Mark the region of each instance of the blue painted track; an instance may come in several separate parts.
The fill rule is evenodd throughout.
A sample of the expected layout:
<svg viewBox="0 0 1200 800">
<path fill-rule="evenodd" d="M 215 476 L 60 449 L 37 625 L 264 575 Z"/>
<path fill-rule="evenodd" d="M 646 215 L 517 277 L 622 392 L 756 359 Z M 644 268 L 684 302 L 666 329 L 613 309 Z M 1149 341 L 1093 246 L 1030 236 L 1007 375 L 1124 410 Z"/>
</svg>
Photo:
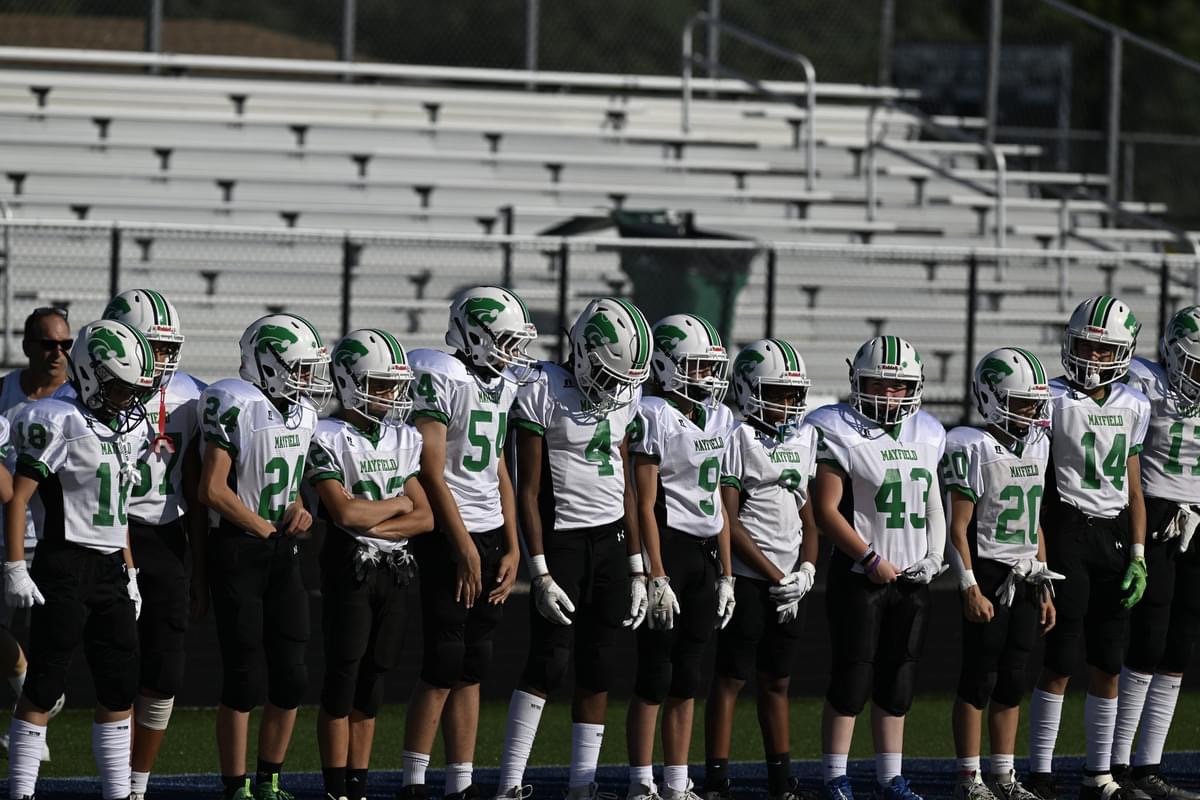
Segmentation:
<svg viewBox="0 0 1200 800">
<path fill-rule="evenodd" d="M 905 773 L 915 789 L 930 800 L 951 798 L 955 772 L 952 759 L 913 758 L 905 761 Z M 153 776 L 150 787 L 150 799 L 171 798 L 212 800 L 220 795 L 219 781 L 213 774 Z M 766 796 L 766 775 L 764 765 L 744 761 L 730 766 L 735 799 L 760 800 Z M 1166 754 L 1163 765 L 1164 774 L 1182 787 L 1200 791 L 1200 752 Z M 94 778 L 48 779 L 39 782 L 38 796 L 69 799 L 97 798 L 100 786 Z M 560 800 L 566 789 L 567 771 L 565 767 L 537 767 L 527 771 L 526 782 L 534 786 L 534 800 Z M 285 774 L 284 788 L 301 800 L 324 799 L 320 775 L 316 773 Z M 1082 765 L 1082 757 L 1056 759 L 1061 797 L 1065 800 L 1074 796 Z M 371 773 L 369 795 L 374 800 L 392 797 L 402 784 L 400 772 Z M 603 766 L 597 775 L 603 791 L 615 793 L 623 800 L 627 785 L 627 769 L 623 766 Z M 850 774 L 859 798 L 871 797 L 873 765 L 870 761 L 851 762 Z M 806 788 L 815 789 L 819 787 L 820 767 L 818 762 L 806 761 L 793 763 L 793 772 Z M 476 780 L 488 798 L 497 780 L 498 769 L 476 769 Z M 443 778 L 440 771 L 431 769 L 429 781 L 432 797 L 440 796 Z M 703 766 L 693 766 L 692 777 L 699 784 L 702 778 Z M 1018 770 L 1024 770 L 1023 760 L 1018 760 Z"/>
</svg>

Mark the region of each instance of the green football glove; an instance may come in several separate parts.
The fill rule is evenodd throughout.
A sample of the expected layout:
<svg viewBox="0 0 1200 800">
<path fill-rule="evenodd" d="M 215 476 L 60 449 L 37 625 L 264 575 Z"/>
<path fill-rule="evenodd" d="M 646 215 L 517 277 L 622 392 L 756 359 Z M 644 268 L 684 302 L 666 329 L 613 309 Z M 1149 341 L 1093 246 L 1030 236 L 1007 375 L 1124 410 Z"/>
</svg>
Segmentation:
<svg viewBox="0 0 1200 800">
<path fill-rule="evenodd" d="M 1127 594 L 1122 601 L 1123 608 L 1131 608 L 1139 602 L 1143 595 L 1147 584 L 1147 568 L 1144 558 L 1134 558 L 1129 564 L 1125 572 L 1121 587 Z"/>
</svg>

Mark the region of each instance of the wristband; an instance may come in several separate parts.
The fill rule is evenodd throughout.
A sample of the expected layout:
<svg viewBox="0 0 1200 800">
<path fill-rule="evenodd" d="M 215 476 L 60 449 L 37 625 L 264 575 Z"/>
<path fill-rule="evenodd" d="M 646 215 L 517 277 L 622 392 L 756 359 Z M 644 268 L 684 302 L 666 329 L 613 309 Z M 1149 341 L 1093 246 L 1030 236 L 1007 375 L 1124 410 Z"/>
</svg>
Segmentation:
<svg viewBox="0 0 1200 800">
<path fill-rule="evenodd" d="M 961 572 L 959 583 L 960 591 L 965 591 L 972 587 L 977 586 L 977 581 L 972 569 L 966 569 Z"/>
<path fill-rule="evenodd" d="M 1144 560 L 1145 556 L 1145 545 L 1140 543 L 1136 543 L 1131 546 L 1131 554 L 1133 559 L 1138 560 Z"/>
<path fill-rule="evenodd" d="M 532 576 L 534 579 L 550 574 L 546 563 L 546 559 L 544 554 L 530 556 L 529 567 Z"/>
<path fill-rule="evenodd" d="M 629 574 L 632 576 L 645 574 L 645 568 L 642 555 L 640 554 L 628 555 L 628 564 Z"/>
<path fill-rule="evenodd" d="M 864 555 L 859 561 L 860 566 L 866 568 L 868 564 L 872 562 L 872 560 L 878 557 L 872 545 L 868 545 L 868 549 Z"/>
<path fill-rule="evenodd" d="M 873 559 L 870 564 L 864 567 L 866 574 L 870 575 L 874 574 L 879 564 L 882 560 L 882 557 L 876 554 L 872 551 L 871 555 Z"/>
</svg>

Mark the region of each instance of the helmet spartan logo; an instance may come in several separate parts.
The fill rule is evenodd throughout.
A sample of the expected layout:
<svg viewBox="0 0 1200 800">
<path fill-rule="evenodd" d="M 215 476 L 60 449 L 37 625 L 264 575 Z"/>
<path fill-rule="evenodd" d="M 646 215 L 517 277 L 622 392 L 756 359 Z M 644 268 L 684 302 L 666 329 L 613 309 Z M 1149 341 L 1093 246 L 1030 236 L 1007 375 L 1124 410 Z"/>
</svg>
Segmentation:
<svg viewBox="0 0 1200 800">
<path fill-rule="evenodd" d="M 1187 338 L 1195 334 L 1200 333 L 1200 325 L 1198 325 L 1195 318 L 1189 312 L 1182 312 L 1177 314 L 1172 318 L 1170 334 L 1172 338 L 1180 339 Z"/>
<path fill-rule="evenodd" d="M 672 352 L 680 342 L 687 338 L 687 333 L 678 327 L 671 325 L 660 325 L 654 331 L 654 338 L 656 346 L 662 351 L 668 353 Z"/>
<path fill-rule="evenodd" d="M 488 297 L 475 297 L 466 300 L 463 307 L 465 314 L 469 320 L 482 327 L 494 323 L 505 307 L 504 303 Z"/>
<path fill-rule="evenodd" d="M 765 360 L 764 355 L 756 350 L 747 348 L 740 352 L 734 364 L 734 370 L 744 378 L 748 376 L 758 364 L 762 364 Z"/>
<path fill-rule="evenodd" d="M 126 354 L 124 344 L 115 332 L 105 327 L 99 327 L 92 331 L 87 340 L 87 350 L 94 360 L 101 360 L 109 358 L 124 358 Z"/>
<path fill-rule="evenodd" d="M 1134 314 L 1130 310 L 1124 322 L 1124 326 L 1132 336 L 1136 336 L 1140 328 L 1140 324 Z"/>
<path fill-rule="evenodd" d="M 1011 366 L 1001 359 L 993 357 L 986 360 L 983 365 L 980 372 L 980 377 L 981 381 L 993 387 L 1000 383 L 1004 377 L 1013 376 L 1013 370 Z"/>
<path fill-rule="evenodd" d="M 298 343 L 298 337 L 285 327 L 278 325 L 264 325 L 258 331 L 255 338 L 255 350 L 261 354 L 270 350 L 276 353 L 280 353 L 287 350 L 290 345 Z"/>
<path fill-rule="evenodd" d="M 583 332 L 583 336 L 587 345 L 592 348 L 597 348 L 607 344 L 616 344 L 618 340 L 618 334 L 612 321 L 602 313 L 597 313 L 586 322 Z"/>
<path fill-rule="evenodd" d="M 117 319 L 122 315 L 131 313 L 132 309 L 126 298 L 118 296 L 112 299 L 105 309 L 103 315 L 103 319 Z"/>
<path fill-rule="evenodd" d="M 369 350 L 364 344 L 354 339 L 346 338 L 338 346 L 333 358 L 333 361 L 349 371 L 362 357 L 369 355 Z"/>
</svg>

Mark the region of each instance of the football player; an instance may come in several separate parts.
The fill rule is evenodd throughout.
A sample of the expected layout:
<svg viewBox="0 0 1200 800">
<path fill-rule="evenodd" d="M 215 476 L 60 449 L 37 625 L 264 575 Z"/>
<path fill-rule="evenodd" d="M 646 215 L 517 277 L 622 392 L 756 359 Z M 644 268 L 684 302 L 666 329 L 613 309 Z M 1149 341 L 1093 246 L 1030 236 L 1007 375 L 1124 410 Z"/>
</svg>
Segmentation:
<svg viewBox="0 0 1200 800">
<path fill-rule="evenodd" d="M 596 800 L 595 774 L 602 743 L 610 681 L 622 670 L 617 651 L 623 627 L 638 627 L 645 613 L 646 592 L 632 483 L 628 478 L 628 429 L 632 426 L 653 345 L 647 320 L 635 306 L 617 298 L 590 301 L 570 330 L 571 356 L 565 365 L 541 361 L 535 380 L 519 389 L 512 413 L 517 439 L 517 500 L 533 584 L 530 651 L 521 683 L 511 697 L 499 788 L 500 797 L 518 798 L 522 791 L 522 779 L 547 696 L 560 684 L 573 660 L 576 684 L 572 709 L 572 745 L 567 797 L 571 800 Z"/>
<path fill-rule="evenodd" d="M 409 551 L 409 538 L 432 530 L 433 516 L 419 480 L 421 437 L 405 423 L 412 408 L 410 389 L 414 378 L 404 349 L 390 333 L 377 329 L 359 329 L 348 334 L 336 344 L 332 357 L 333 384 L 342 408 L 338 416 L 320 421 L 310 445 L 306 477 L 317 497 L 316 514 L 328 523 L 320 558 L 321 567 L 325 671 L 317 729 L 326 794 L 334 800 L 365 800 L 376 715 L 382 700 L 384 674 L 399 663 L 408 609 L 408 585 L 416 577 L 416 564 Z"/>
<path fill-rule="evenodd" d="M 661 796 L 666 800 L 697 800 L 687 770 L 695 697 L 704 692 L 702 658 L 713 629 L 727 625 L 735 607 L 728 520 L 719 489 L 720 468 L 732 426 L 732 413 L 722 402 L 727 389 L 728 357 L 716 330 L 698 315 L 680 314 L 664 317 L 653 328 L 654 349 L 650 365 L 658 396 L 642 398 L 631 445 L 637 494 L 638 526 L 649 569 L 648 624 L 638 631 L 637 677 L 627 716 L 627 736 L 630 771 L 629 800 L 645 799 L 657 794 L 652 772 L 653 743 L 659 706 L 663 706 L 664 787 Z"/>
<path fill-rule="evenodd" d="M 423 440 L 420 478 L 433 510 L 436 531 L 413 542 L 420 568 L 424 647 L 420 681 L 407 710 L 401 798 L 420 798 L 426 795 L 425 776 L 439 721 L 445 713 L 444 735 L 447 763 L 445 797 L 457 800 L 479 797 L 472 766 L 479 715 L 479 684 L 486 676 L 492 660 L 492 636 L 516 576 L 519 560 L 514 493 L 503 453 L 508 417 L 518 385 L 532 379 L 534 361 L 525 351 L 537 334 L 526 307 L 516 294 L 500 287 L 484 286 L 464 290 L 452 301 L 446 341 L 454 353 L 423 349 L 409 353 L 416 379 L 413 418 Z"/>
<path fill-rule="evenodd" d="M 1161 756 L 1173 716 L 1182 677 L 1200 628 L 1200 543 L 1190 542 L 1200 517 L 1200 405 L 1200 307 L 1192 306 L 1175 313 L 1160 341 L 1161 366 L 1139 357 L 1131 362 L 1129 383 L 1143 391 L 1150 401 L 1152 412 L 1141 461 L 1148 534 L 1145 553 L 1148 575 L 1146 594 L 1133 610 L 1130 625 L 1131 639 L 1119 679 L 1118 711 L 1112 758 L 1114 777 L 1128 790 L 1138 790 L 1157 799 L 1200 800 L 1200 794 L 1176 787 L 1160 775 Z M 1138 749 L 1129 768 L 1134 733 L 1138 733 Z"/>
<path fill-rule="evenodd" d="M 1035 800 L 1015 778 L 1014 754 L 1027 661 L 1040 631 L 1043 635 L 1055 625 L 1050 579 L 1056 576 L 1046 568 L 1044 537 L 1040 536 L 1039 513 L 1049 455 L 1048 437 L 1050 389 L 1040 360 L 1020 348 L 1001 348 L 985 355 L 976 366 L 972 387 L 977 407 L 986 424 L 984 428 L 960 426 L 948 432 L 941 472 L 950 507 L 951 563 L 955 566 L 963 603 L 962 663 L 952 719 L 959 775 L 954 794 L 955 800 Z M 990 774 L 986 784 L 980 776 L 981 714 L 987 706 L 991 748 Z"/>
<path fill-rule="evenodd" d="M 198 403 L 204 440 L 199 498 L 217 517 L 206 548 L 207 572 L 223 665 L 222 690 L 217 715 L 218 752 L 225 798 L 275 800 L 281 797 L 279 782 L 298 707 L 307 686 L 306 647 L 309 636 L 309 600 L 302 578 L 296 536 L 311 527 L 311 515 L 298 496 L 317 415 L 331 395 L 328 351 L 316 329 L 303 318 L 289 314 L 271 314 L 252 323 L 241 336 L 239 379 L 223 379 L 204 389 Z M 258 759 L 253 790 L 245 769 L 250 710 L 261 703 L 265 688 L 266 700 L 258 740 Z M 265 656 L 266 676 L 259 663 Z"/>
<path fill-rule="evenodd" d="M 1045 800 L 1055 800 L 1057 792 L 1051 769 L 1064 695 L 1084 643 L 1089 674 L 1085 711 L 1087 754 L 1080 800 L 1126 800 L 1126 795 L 1109 773 L 1117 706 L 1118 679 L 1126 640 L 1129 612 L 1145 590 L 1147 572 L 1144 557 L 1146 518 L 1141 485 L 1140 454 L 1150 417 L 1150 404 L 1144 394 L 1122 382 L 1128 371 L 1140 325 L 1127 305 L 1108 295 L 1085 300 L 1074 310 L 1065 329 L 1060 357 L 1066 374 L 1051 381 L 1051 463 L 1042 515 L 1049 569 L 1066 576 L 1056 587 L 1057 626 L 1047 635 L 1043 671 L 1030 705 L 1030 773 L 1023 785 Z"/>
<path fill-rule="evenodd" d="M 137 728 L 132 756 L 132 800 L 139 800 L 146 793 L 150 772 L 165 736 L 176 693 L 182 686 L 185 661 L 185 639 L 192 604 L 202 609 L 208 593 L 203 570 L 203 546 L 207 536 L 207 510 L 201 507 L 195 494 L 200 472 L 197 401 L 204 384 L 178 368 L 184 336 L 176 307 L 155 290 L 132 289 L 115 296 L 106 307 L 103 318 L 119 320 L 144 333 L 154 351 L 157 397 L 148 401 L 146 430 L 149 449 L 138 463 L 139 474 L 129 499 L 130 541 L 145 612 L 139 618 L 140 680 L 133 716 Z"/>
<path fill-rule="evenodd" d="M 945 517 L 936 478 L 946 434 L 935 418 L 920 410 L 924 378 L 921 356 L 909 342 L 896 336 L 876 336 L 861 345 L 850 364 L 850 401 L 817 409 L 806 419 L 819 430 L 816 478 L 812 492 L 816 523 L 835 545 L 829 568 L 826 608 L 831 635 L 832 673 L 822 717 L 824 795 L 835 800 L 853 798 L 846 768 L 856 718 L 869 698 L 873 701 L 871 718 L 878 795 L 886 800 L 913 800 L 918 797 L 902 774 L 904 720 L 912 701 L 917 665 L 924 644 L 930 598 L 928 585 L 942 570 L 945 542 Z"/>
<path fill-rule="evenodd" d="M 71 350 L 70 373 L 77 397 L 39 399 L 21 411 L 13 424 L 19 457 L 12 501 L 6 508 L 6 549 L 4 592 L 10 607 L 32 607 L 27 678 L 9 729 L 9 793 L 12 798 L 34 797 L 50 710 L 63 693 L 68 665 L 77 646 L 82 640 L 98 697 L 91 736 L 103 797 L 112 800 L 130 795 L 131 712 L 138 685 L 136 620 L 141 602 L 129 547 L 128 500 L 139 474 L 138 459 L 147 444 L 144 404 L 156 388 L 153 348 L 141 332 L 119 321 L 103 320 L 84 326 Z M 38 529 L 39 543 L 31 570 L 26 568 L 23 533 L 28 502 L 36 492 L 46 513 Z"/>
<path fill-rule="evenodd" d="M 705 711 L 706 745 L 705 800 L 727 800 L 730 796 L 728 770 L 736 699 L 746 680 L 756 673 L 758 715 L 767 766 L 768 796 L 772 800 L 798 800 L 790 775 L 788 685 L 803 626 L 800 604 L 815 582 L 818 538 L 808 498 L 808 485 L 815 473 L 816 430 L 802 423 L 810 384 L 802 358 L 787 341 L 766 338 L 743 347 L 733 365 L 732 382 L 734 401 L 743 419 L 732 429 L 721 472 L 721 495 L 729 516 L 736 605 L 730 624 L 718 634 L 716 675 Z"/>
</svg>

